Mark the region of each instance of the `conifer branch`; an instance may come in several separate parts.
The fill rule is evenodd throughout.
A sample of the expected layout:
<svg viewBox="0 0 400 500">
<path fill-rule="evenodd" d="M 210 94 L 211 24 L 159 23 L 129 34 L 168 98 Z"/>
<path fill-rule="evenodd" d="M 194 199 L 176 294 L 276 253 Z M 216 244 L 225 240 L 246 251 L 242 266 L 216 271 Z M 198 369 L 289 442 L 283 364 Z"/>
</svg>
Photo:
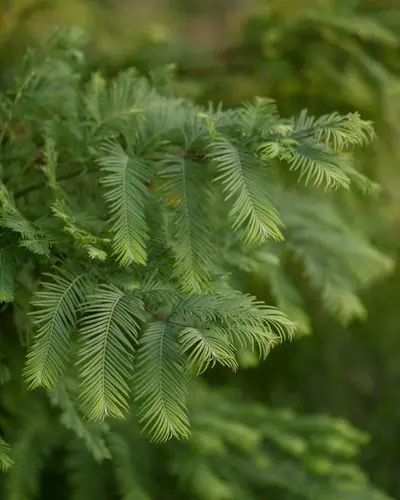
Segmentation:
<svg viewBox="0 0 400 500">
<path fill-rule="evenodd" d="M 141 427 L 154 442 L 190 436 L 190 425 L 187 401 L 190 367 L 197 375 L 218 363 L 236 371 L 239 351 L 245 350 L 261 362 L 276 344 L 294 335 L 294 320 L 306 324 L 304 306 L 298 291 L 283 269 L 284 252 L 293 252 L 305 265 L 309 281 L 320 293 L 331 313 L 347 320 L 360 314 L 359 290 L 390 268 L 391 262 L 341 219 L 330 199 L 314 200 L 308 192 L 288 192 L 287 173 L 328 190 L 368 184 L 345 153 L 350 147 L 362 147 L 373 138 L 372 127 L 356 114 L 311 117 L 305 112 L 290 120 L 281 117 L 275 101 L 260 97 L 235 109 L 203 108 L 185 100 L 161 96 L 148 80 L 129 69 L 108 82 L 95 74 L 87 87 L 80 86 L 79 68 L 72 61 L 66 40 L 44 58 L 33 52 L 25 62 L 19 82 L 27 82 L 16 109 L 10 102 L 10 115 L 30 124 L 26 150 L 32 153 L 32 137 L 45 147 L 31 162 L 44 165 L 45 176 L 17 189 L 11 187 L 26 168 L 26 158 L 3 162 L 2 176 L 9 181 L 1 192 L 0 228 L 3 246 L 0 250 L 0 300 L 29 304 L 33 311 L 33 342 L 25 362 L 25 379 L 32 389 L 41 386 L 51 388 L 63 380 L 70 365 L 77 367 L 77 400 L 88 419 L 126 418 L 133 394 Z M 279 310 L 240 292 L 241 273 L 256 272 L 271 285 Z M 56 200 L 52 211 L 42 209 L 49 200 L 40 195 L 27 206 L 17 207 L 14 201 L 48 186 Z M 59 183 L 69 181 L 83 213 L 71 215 L 65 207 Z M 14 284 L 27 267 L 34 291 L 38 275 L 43 285 L 38 291 L 22 293 Z M 44 283 L 42 277 L 55 257 L 50 251 L 50 242 L 63 257 L 63 268 L 56 268 Z M 98 173 L 90 186 L 90 198 L 76 179 L 84 174 Z M 130 462 L 128 448 L 118 448 L 120 466 Z M 15 143 L 4 143 L 4 159 L 15 154 Z M 166 261 L 152 250 L 169 248 Z M 37 114 L 38 108 L 46 110 L 45 127 Z M 72 427 L 78 425 L 73 412 L 69 412 Z M 23 309 L 19 322 L 29 325 Z M 31 86 L 29 74 L 38 75 Z M 67 154 L 68 165 L 58 159 Z M 66 244 L 66 235 L 71 236 L 73 244 Z M 39 177 L 38 169 L 32 168 L 33 176 Z M 26 117 L 19 118 L 26 104 Z M 81 435 L 91 438 L 81 426 Z M 249 430 L 244 441 L 253 439 Z M 203 466 L 201 474 L 212 474 Z M 131 482 L 123 490 L 130 492 Z"/>
<path fill-rule="evenodd" d="M 39 181 L 15 191 L 14 196 L 15 199 L 21 198 L 33 192 L 41 189 L 46 186 L 46 182 L 42 181 Z M 83 174 L 99 172 L 99 168 L 96 166 L 89 166 L 85 171 L 79 170 L 60 175 L 56 178 L 57 182 L 62 182 L 68 180 L 70 180 Z M 191 158 L 201 160 L 205 157 L 190 151 L 183 151 L 178 155 L 183 158 Z M 154 155 L 149 157 L 150 161 L 159 162 L 164 161 L 165 156 L 156 156 Z"/>
</svg>

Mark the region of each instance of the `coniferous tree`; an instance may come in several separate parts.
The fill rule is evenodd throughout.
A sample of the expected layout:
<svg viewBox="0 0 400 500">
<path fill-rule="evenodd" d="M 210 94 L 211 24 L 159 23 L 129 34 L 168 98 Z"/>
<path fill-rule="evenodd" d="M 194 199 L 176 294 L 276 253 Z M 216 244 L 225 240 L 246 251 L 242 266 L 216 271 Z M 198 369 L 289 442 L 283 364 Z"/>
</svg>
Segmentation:
<svg viewBox="0 0 400 500">
<path fill-rule="evenodd" d="M 277 498 L 383 498 L 345 458 L 355 455 L 361 438 L 355 431 L 328 419 L 303 419 L 247 404 L 243 415 L 231 395 L 201 387 L 192 379 L 217 364 L 236 370 L 244 352 L 263 358 L 282 340 L 292 337 L 296 326 L 307 331 L 301 297 L 283 268 L 284 252 L 291 252 L 303 263 L 307 276 L 329 310 L 345 320 L 364 313 L 358 290 L 391 268 L 392 262 L 344 222 L 328 191 L 356 189 L 372 192 L 377 187 L 353 167 L 351 150 L 367 145 L 374 137 L 372 125 L 357 114 L 310 116 L 305 110 L 298 117 L 282 118 L 274 101 L 260 97 L 233 110 L 217 106 L 202 107 L 170 94 L 169 85 L 155 85 L 154 73 L 149 80 L 130 68 L 109 82 L 97 73 L 84 80 L 86 66 L 80 48 L 81 34 L 74 30 L 58 33 L 39 50 L 29 51 L 16 72 L 14 88 L 2 95 L 0 222 L 1 229 L 0 292 L 4 322 L 4 363 L 11 375 L 4 387 L 3 405 L 10 417 L 2 423 L 11 446 L 0 441 L 1 467 L 14 465 L 5 480 L 5 499 L 37 498 L 41 471 L 56 446 L 68 448 L 74 498 L 112 497 L 112 485 L 104 474 L 104 488 L 100 488 L 98 461 L 109 460 L 115 469 L 119 497 L 128 498 L 157 498 L 132 450 L 139 445 L 151 456 L 151 450 L 136 430 L 135 419 L 149 440 L 161 443 L 173 438 L 188 438 L 193 421 L 193 437 L 187 442 L 169 444 L 166 460 L 173 472 L 199 499 L 256 498 L 257 491 L 276 491 Z M 278 309 L 240 291 L 240 274 L 256 270 L 271 279 Z M 26 347 L 23 380 L 32 393 L 22 391 L 18 369 Z M 77 437 L 68 442 L 68 431 Z"/>
</svg>

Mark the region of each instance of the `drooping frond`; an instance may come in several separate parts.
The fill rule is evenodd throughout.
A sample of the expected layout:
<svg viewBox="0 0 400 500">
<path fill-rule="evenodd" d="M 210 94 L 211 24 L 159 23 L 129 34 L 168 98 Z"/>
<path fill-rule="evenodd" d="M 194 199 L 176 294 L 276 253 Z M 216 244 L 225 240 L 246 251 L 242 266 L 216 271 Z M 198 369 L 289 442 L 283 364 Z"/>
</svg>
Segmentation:
<svg viewBox="0 0 400 500">
<path fill-rule="evenodd" d="M 108 416 L 122 418 L 127 410 L 130 391 L 130 383 L 133 371 L 133 352 L 137 339 L 139 325 L 138 320 L 141 316 L 141 301 L 133 295 L 128 295 L 113 286 L 100 286 L 87 300 L 80 325 L 81 342 L 78 354 L 78 363 L 80 382 L 80 399 L 86 416 L 91 420 L 102 420 Z"/>
<path fill-rule="evenodd" d="M 199 375 L 208 369 L 213 367 L 217 363 L 230 368 L 235 371 L 239 367 L 235 355 L 235 347 L 231 343 L 225 331 L 221 328 L 215 327 L 209 330 L 190 327 L 187 327 L 179 332 L 179 339 L 182 346 L 183 353 L 187 354 L 190 367 Z"/>
<path fill-rule="evenodd" d="M 69 358 L 70 340 L 70 335 L 76 326 L 78 308 L 83 303 L 87 283 L 85 274 L 73 274 L 68 271 L 58 269 L 56 274 L 46 274 L 51 280 L 42 283 L 42 289 L 36 293 L 32 303 L 35 308 L 33 315 L 36 332 L 33 343 L 28 354 L 24 371 L 25 378 L 29 387 L 33 389 L 39 386 L 51 388 L 62 374 Z"/>
<path fill-rule="evenodd" d="M 347 189 L 352 181 L 361 188 L 369 190 L 374 189 L 373 184 L 360 173 L 355 170 L 351 162 L 353 158 L 346 151 L 350 148 L 366 146 L 374 139 L 374 131 L 370 122 L 361 119 L 357 113 L 351 113 L 345 116 L 334 113 L 317 117 L 307 115 L 307 110 L 303 110 L 297 118 L 293 119 L 288 136 L 282 143 L 270 143 L 270 148 L 276 148 L 276 157 L 278 153 L 290 166 L 290 170 L 298 171 L 300 175 L 299 180 L 304 180 L 305 184 L 312 184 L 330 189 L 339 187 Z"/>
<path fill-rule="evenodd" d="M 244 247 L 238 244 L 237 240 L 233 239 L 230 246 L 222 252 L 220 258 L 223 262 L 223 267 L 229 270 L 233 269 L 240 272 L 239 279 L 243 276 L 243 273 L 251 273 L 258 277 L 258 281 L 269 285 L 275 300 L 277 307 L 288 316 L 288 318 L 296 324 L 296 336 L 300 333 L 310 333 L 311 329 L 310 320 L 305 311 L 305 305 L 301 294 L 285 271 L 283 265 L 283 252 L 279 250 L 278 245 L 267 243 L 259 247 Z"/>
<path fill-rule="evenodd" d="M 299 181 L 304 181 L 305 184 L 312 184 L 316 186 L 322 186 L 328 189 L 340 187 L 347 189 L 350 184 L 350 180 L 342 166 L 344 158 L 335 154 L 326 147 L 315 142 L 305 141 L 295 148 L 291 148 L 290 155 L 287 160 L 291 170 L 299 172 Z"/>
<path fill-rule="evenodd" d="M 341 166 L 343 171 L 348 177 L 351 183 L 351 186 L 357 189 L 361 192 L 367 195 L 373 196 L 379 194 L 381 189 L 380 185 L 370 179 L 357 170 L 355 170 L 352 164 L 354 159 L 349 154 L 347 156 L 348 160 L 344 161 Z M 346 156 L 343 154 L 344 158 Z"/>
<path fill-rule="evenodd" d="M 273 182 L 268 165 L 244 148 L 236 145 L 224 137 L 218 137 L 211 141 L 209 158 L 216 163 L 219 174 L 215 181 L 221 182 L 226 200 L 234 199 L 230 214 L 232 221 L 232 229 L 237 230 L 244 230 L 246 234 L 246 243 L 251 244 L 263 243 L 268 237 L 277 240 L 282 240 L 281 228 L 283 224 L 271 199 L 271 189 Z"/>
<path fill-rule="evenodd" d="M 5 471 L 9 469 L 13 464 L 11 447 L 4 439 L 0 437 L 0 469 L 1 471 Z"/>
<path fill-rule="evenodd" d="M 341 152 L 345 149 L 351 147 L 362 147 L 369 144 L 375 137 L 375 133 L 371 122 L 362 119 L 358 113 L 350 113 L 344 116 L 334 113 L 317 117 L 308 115 L 307 110 L 303 110 L 297 118 L 293 120 L 293 136 L 298 139 L 300 138 L 305 139 L 312 137 L 318 141 L 330 147 L 336 152 Z"/>
<path fill-rule="evenodd" d="M 149 165 L 141 158 L 132 154 L 128 155 L 118 143 L 110 143 L 103 148 L 103 154 L 99 161 L 105 176 L 100 180 L 105 189 L 105 197 L 109 205 L 111 217 L 111 230 L 114 235 L 113 247 L 116 258 L 121 265 L 126 266 L 134 263 L 145 264 L 147 259 L 146 248 L 146 242 L 148 238 L 148 229 L 145 217 L 144 208 L 148 192 L 146 184 L 151 179 L 151 171 Z"/>
<path fill-rule="evenodd" d="M 175 310 L 171 320 L 197 327 L 206 327 L 216 326 L 215 335 L 222 331 L 236 348 L 250 348 L 257 351 L 262 359 L 266 357 L 272 347 L 283 338 L 292 334 L 294 330 L 294 324 L 281 312 L 258 301 L 253 297 L 234 292 L 221 295 L 217 294 L 204 295 L 199 297 L 187 297 Z M 224 342 L 223 336 L 219 342 Z"/>
<path fill-rule="evenodd" d="M 159 174 L 165 181 L 162 186 L 162 191 L 165 196 L 173 197 L 172 215 L 174 236 L 171 242 L 172 249 L 176 258 L 175 273 L 179 279 L 183 292 L 202 292 L 210 280 L 209 272 L 212 268 L 212 257 L 213 253 L 209 219 L 210 197 L 208 192 L 207 181 L 204 175 L 204 166 L 184 157 L 170 157 L 165 160 L 165 166 Z"/>
<path fill-rule="evenodd" d="M 49 256 L 49 244 L 43 232 L 34 228 L 29 221 L 21 217 L 16 213 L 12 213 L 3 219 L 3 226 L 19 234 L 21 237 L 20 245 L 35 254 Z"/>
<path fill-rule="evenodd" d="M 284 266 L 284 253 L 280 250 L 278 245 L 272 245 L 268 243 L 259 247 L 242 248 L 234 241 L 232 247 L 224 251 L 221 257 L 224 262 L 224 266 L 228 269 L 234 269 L 240 271 L 239 280 L 243 275 L 243 273 L 251 273 L 258 278 L 256 279 L 261 283 L 269 286 L 278 309 L 287 315 L 289 319 L 296 324 L 296 336 L 300 333 L 310 333 L 311 329 L 310 320 L 307 315 L 303 298 L 290 277 L 285 271 Z"/>
<path fill-rule="evenodd" d="M 73 239 L 78 247 L 85 249 L 91 259 L 103 261 L 107 258 L 107 253 L 102 247 L 108 241 L 87 230 L 84 223 L 91 217 L 86 214 L 77 214 L 80 208 L 73 210 L 71 207 L 74 203 L 69 200 L 57 179 L 58 152 L 56 146 L 55 140 L 51 135 L 52 130 L 48 130 L 45 140 L 44 153 L 46 160 L 43 170 L 46 177 L 48 187 L 50 188 L 54 200 L 51 206 L 52 214 L 63 224 L 63 231 Z"/>
<path fill-rule="evenodd" d="M 186 438 L 189 434 L 189 425 L 186 402 L 188 383 L 185 364 L 179 346 L 176 332 L 172 326 L 167 322 L 156 321 L 147 328 L 141 337 L 135 365 L 135 375 L 134 392 L 138 417 L 144 431 L 149 435 L 151 440 L 157 442 L 164 442 L 173 437 L 180 438 Z"/>
</svg>

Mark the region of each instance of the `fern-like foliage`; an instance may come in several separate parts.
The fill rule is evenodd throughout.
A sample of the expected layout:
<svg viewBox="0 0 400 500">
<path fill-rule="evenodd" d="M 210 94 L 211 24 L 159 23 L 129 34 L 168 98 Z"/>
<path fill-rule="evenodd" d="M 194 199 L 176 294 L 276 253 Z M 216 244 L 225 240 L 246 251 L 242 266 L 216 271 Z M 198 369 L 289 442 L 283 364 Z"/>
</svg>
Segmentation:
<svg viewBox="0 0 400 500">
<path fill-rule="evenodd" d="M 165 158 L 165 165 L 159 175 L 164 180 L 161 190 L 165 197 L 173 197 L 169 202 L 171 206 L 171 224 L 173 232 L 171 244 L 175 257 L 175 273 L 180 280 L 184 291 L 189 291 L 193 290 L 197 292 L 204 290 L 210 280 L 209 274 L 212 269 L 212 252 L 209 247 L 212 240 L 208 221 L 211 202 L 211 193 L 202 165 L 188 158 L 175 156 Z"/>
<path fill-rule="evenodd" d="M 179 332 L 183 352 L 188 354 L 188 362 L 197 374 L 201 374 L 208 369 L 214 367 L 216 363 L 226 366 L 235 371 L 238 367 L 238 363 L 235 354 L 234 347 L 226 334 L 222 328 L 214 327 L 214 329 L 205 329 L 190 327 L 186 327 Z"/>
<path fill-rule="evenodd" d="M 391 500 L 385 494 L 373 487 L 356 462 L 361 447 L 368 441 L 368 437 L 345 421 L 323 415 L 303 416 L 282 408 L 273 409 L 249 402 L 241 393 L 215 389 L 194 382 L 191 387 L 189 402 L 192 424 L 191 440 L 172 440 L 161 448 L 152 446 L 141 434 L 132 414 L 126 422 L 112 421 L 101 433 L 109 455 L 96 458 L 87 435 L 85 439 L 50 410 L 44 398 L 36 408 L 32 407 L 31 394 L 25 392 L 16 411 L 14 398 L 7 398 L 8 419 L 2 420 L 8 425 L 12 422 L 12 427 L 19 437 L 14 441 L 13 452 L 17 464 L 0 477 L 1 496 L 4 500 L 41 498 L 45 490 L 40 483 L 39 472 L 48 473 L 52 466 L 49 454 L 52 450 L 62 451 L 66 467 L 62 473 L 63 487 L 67 486 L 68 498 L 75 500 L 98 498 L 102 500 L 171 500 L 180 496 L 193 500 L 221 500 L 227 498 L 242 498 L 250 500 L 261 498 L 313 500 L 317 498 L 323 500 Z M 57 400 L 62 416 L 67 410 L 69 397 L 64 388 L 58 392 Z M 92 439 L 99 436 L 98 430 L 91 428 Z M 35 410 L 35 419 L 27 418 Z M 23 475 L 23 470 L 30 471 L 30 475 Z"/>
<path fill-rule="evenodd" d="M 78 367 L 80 376 L 82 404 L 86 407 L 86 415 L 93 420 L 101 420 L 108 416 L 117 417 L 123 416 L 123 411 L 127 409 L 127 400 L 129 393 L 129 384 L 132 377 L 133 361 L 133 350 L 137 341 L 137 336 L 139 329 L 137 317 L 141 310 L 140 300 L 132 296 L 126 295 L 116 288 L 103 286 L 94 292 L 87 300 L 80 330 L 82 340 L 78 355 Z"/>
<path fill-rule="evenodd" d="M 122 265 L 128 265 L 133 263 L 146 264 L 146 254 L 145 247 L 148 236 L 148 230 L 145 219 L 144 208 L 148 192 L 146 184 L 151 179 L 151 170 L 144 160 L 139 157 L 130 156 L 117 144 L 107 146 L 99 161 L 106 175 L 101 181 L 106 190 L 106 198 L 110 206 L 112 228 L 111 229 L 114 234 L 114 251 L 118 262 Z"/>
<path fill-rule="evenodd" d="M 269 200 L 264 189 L 268 184 L 268 165 L 242 147 L 237 147 L 226 138 L 221 137 L 212 142 L 210 146 L 211 151 L 210 156 L 216 163 L 220 175 L 215 179 L 222 183 L 227 200 L 235 196 L 235 200 L 230 213 L 233 222 L 233 229 L 245 229 L 246 233 L 245 244 L 264 242 L 270 236 L 278 240 L 282 238 L 279 228 L 281 221 L 275 207 Z"/>
<path fill-rule="evenodd" d="M 105 444 L 92 436 L 84 421 L 128 417 L 131 407 L 151 441 L 163 442 L 173 437 L 188 437 L 190 430 L 188 399 L 192 377 L 217 364 L 236 370 L 245 351 L 262 360 L 280 341 L 293 336 L 297 320 L 306 324 L 301 296 L 285 272 L 283 256 L 292 252 L 302 259 L 309 278 L 330 310 L 347 319 L 360 314 L 356 293 L 380 272 L 389 270 L 391 264 L 363 238 L 321 211 L 319 219 L 307 183 L 326 190 L 370 184 L 354 167 L 349 150 L 363 146 L 374 137 L 372 125 L 355 114 L 311 117 L 305 112 L 293 118 L 282 118 L 274 101 L 258 98 L 230 111 L 220 106 L 201 107 L 184 99 L 164 95 L 135 70 L 127 70 L 109 81 L 97 73 L 86 79 L 84 57 L 69 31 L 59 33 L 40 51 L 30 51 L 17 72 L 14 88 L 1 96 L 1 148 L 0 230 L 5 239 L 0 242 L 0 299 L 7 302 L 16 301 L 15 315 L 20 325 L 26 308 L 19 305 L 29 299 L 34 330 L 26 335 L 29 346 L 24 372 L 28 388 L 60 389 L 68 372 L 78 385 L 76 390 L 61 397 L 52 393 L 53 403 L 62 408 L 64 426 L 74 428 L 78 438 L 97 456 L 107 455 Z M 262 268 L 264 276 L 272 284 L 274 307 L 242 292 L 235 266 L 247 271 Z M 29 151 L 31 175 L 26 176 L 26 157 L 17 156 L 18 151 Z M 127 463 L 128 455 L 115 440 L 121 463 Z M 123 495 L 130 498 L 131 485 L 123 485 Z M 18 138 L 13 131 L 22 126 L 25 134 Z M 198 470 L 209 475 L 205 464 Z M 300 182 L 293 195 L 293 182 Z M 267 260 L 274 268 L 263 266 Z"/>
<path fill-rule="evenodd" d="M 176 331 L 169 325 L 164 322 L 156 322 L 151 324 L 143 334 L 141 346 L 137 354 L 136 367 L 137 374 L 135 382 L 135 388 L 138 416 L 144 428 L 156 441 L 163 442 L 173 437 L 187 437 L 189 432 L 189 424 L 186 407 L 186 400 L 188 383 L 184 360 L 179 351 Z"/>
<path fill-rule="evenodd" d="M 52 387 L 63 372 L 65 366 L 69 358 L 70 342 L 70 335 L 76 326 L 78 305 L 83 301 L 85 290 L 85 274 L 74 275 L 69 272 L 59 271 L 58 276 L 50 275 L 52 280 L 43 284 L 43 290 L 38 292 L 33 303 L 38 309 L 34 312 L 35 324 L 38 329 L 34 345 L 28 355 L 25 370 L 26 382 L 33 388 L 40 386 Z"/>
</svg>

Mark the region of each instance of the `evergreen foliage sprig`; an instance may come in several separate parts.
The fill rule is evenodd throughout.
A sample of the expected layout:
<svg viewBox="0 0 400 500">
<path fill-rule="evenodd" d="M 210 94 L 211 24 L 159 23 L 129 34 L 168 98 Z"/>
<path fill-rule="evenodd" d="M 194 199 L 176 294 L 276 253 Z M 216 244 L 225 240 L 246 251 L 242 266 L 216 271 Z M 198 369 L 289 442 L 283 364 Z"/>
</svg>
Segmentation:
<svg viewBox="0 0 400 500">
<path fill-rule="evenodd" d="M 181 98 L 167 95 L 131 68 L 109 82 L 97 73 L 86 78 L 80 31 L 57 32 L 39 51 L 29 51 L 16 73 L 14 89 L 2 95 L 0 223 L 2 249 L 0 255 L 0 298 L 9 303 L 22 292 L 21 269 L 40 280 L 40 285 L 31 298 L 33 329 L 24 372 L 28 387 L 54 389 L 70 368 L 76 369 L 79 383 L 76 403 L 84 418 L 94 421 L 127 415 L 132 400 L 142 427 L 153 440 L 162 442 L 174 437 L 187 437 L 190 429 L 187 402 L 190 377 L 217 363 L 236 369 L 240 352 L 246 349 L 263 359 L 279 341 L 293 335 L 295 324 L 284 312 L 302 309 L 275 253 L 291 249 L 303 260 L 311 280 L 333 311 L 347 320 L 360 312 L 358 289 L 392 266 L 389 260 L 361 238 L 350 235 L 344 223 L 333 214 L 327 222 L 316 216 L 308 227 L 309 211 L 315 211 L 314 190 L 349 189 L 352 185 L 373 188 L 371 182 L 354 169 L 349 152 L 352 147 L 362 147 L 374 137 L 372 125 L 355 114 L 311 117 L 304 111 L 298 118 L 282 118 L 272 100 L 260 98 L 232 110 L 211 106 L 203 108 Z M 250 267 L 274 254 L 275 270 L 262 272 L 271 279 L 282 311 L 238 290 L 232 272 L 232 252 L 243 256 L 242 267 Z M 347 244 L 354 247 L 354 259 L 362 255 L 353 269 L 353 255 L 340 251 Z M 351 300 L 350 306 L 339 299 L 342 292 Z"/>
</svg>

